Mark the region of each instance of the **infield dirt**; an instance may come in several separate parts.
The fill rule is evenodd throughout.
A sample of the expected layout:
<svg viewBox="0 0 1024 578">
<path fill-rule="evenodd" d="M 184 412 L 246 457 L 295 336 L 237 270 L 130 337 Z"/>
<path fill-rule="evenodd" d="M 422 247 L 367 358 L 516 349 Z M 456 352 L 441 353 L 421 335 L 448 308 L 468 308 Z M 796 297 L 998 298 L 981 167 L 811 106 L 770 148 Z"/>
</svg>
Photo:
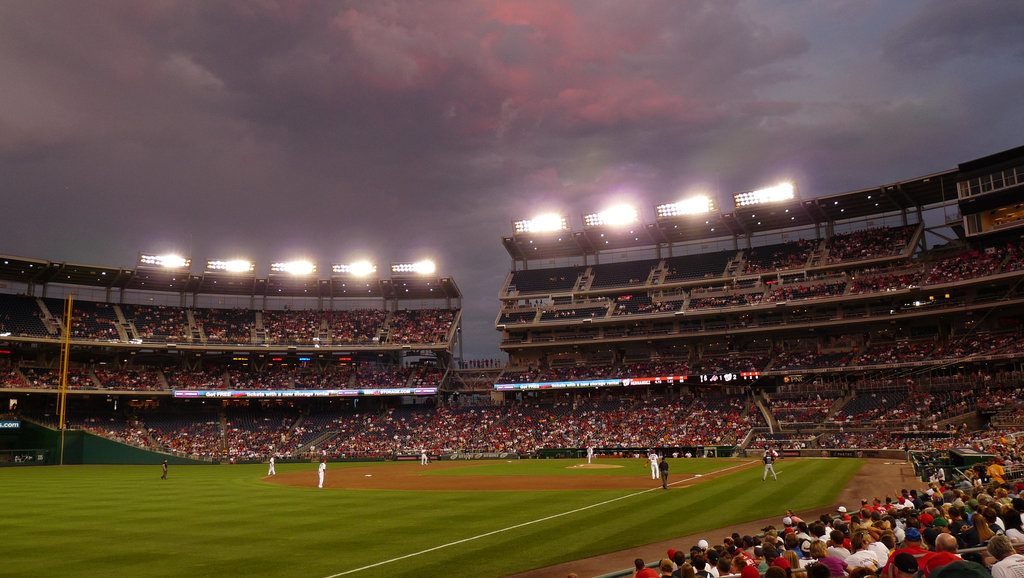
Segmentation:
<svg viewBox="0 0 1024 578">
<path fill-rule="evenodd" d="M 392 464 L 385 468 L 374 465 L 328 469 L 324 489 L 412 490 L 487 491 L 634 489 L 642 490 L 660 486 L 660 480 L 652 480 L 646 476 L 541 476 L 423 475 L 431 471 L 465 469 L 482 466 L 488 462 L 433 462 L 428 466 L 422 466 L 416 462 Z M 781 517 L 753 521 L 689 536 L 516 574 L 511 578 L 543 578 L 565 576 L 572 572 L 583 577 L 600 575 L 628 568 L 636 557 L 652 562 L 664 558 L 669 548 L 688 550 L 702 538 L 713 544 L 732 533 L 755 534 L 768 524 L 780 525 Z M 868 459 L 831 506 L 796 513 L 804 519 L 814 519 L 825 513 L 833 513 L 838 505 L 859 506 L 861 499 L 892 492 L 898 488 L 924 488 L 924 484 L 914 474 L 912 466 L 906 462 L 881 459 Z M 311 471 L 286 473 L 264 478 L 269 483 L 306 487 L 317 487 L 317 472 Z M 760 466 L 760 461 L 752 460 L 728 471 L 700 476 L 688 475 L 671 476 L 672 487 L 681 487 L 751 467 Z"/>
<path fill-rule="evenodd" d="M 630 489 L 647 489 L 660 486 L 661 482 L 642 475 L 628 476 L 534 476 L 512 475 L 505 476 L 457 475 L 432 476 L 427 473 L 440 470 L 469 469 L 487 464 L 487 462 L 444 462 L 438 461 L 422 467 L 417 461 L 392 464 L 384 468 L 373 465 L 328 469 L 323 489 L 421 490 L 478 491 L 571 490 Z M 307 472 L 294 472 L 265 477 L 265 481 L 277 484 L 304 487 L 315 487 L 318 483 L 317 473 L 311 470 Z M 674 476 L 669 480 L 674 487 L 680 487 L 696 481 L 709 479 L 759 464 L 755 459 L 727 472 L 697 476 L 691 474 Z M 591 464 L 591 470 L 617 467 L 603 464 Z"/>
</svg>

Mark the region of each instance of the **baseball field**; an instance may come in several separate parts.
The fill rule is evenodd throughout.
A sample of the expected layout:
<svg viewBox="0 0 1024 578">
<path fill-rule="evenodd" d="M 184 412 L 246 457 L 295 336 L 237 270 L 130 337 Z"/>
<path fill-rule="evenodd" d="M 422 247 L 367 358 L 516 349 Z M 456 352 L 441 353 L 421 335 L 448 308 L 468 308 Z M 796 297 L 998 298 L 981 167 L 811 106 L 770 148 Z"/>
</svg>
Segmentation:
<svg viewBox="0 0 1024 578">
<path fill-rule="evenodd" d="M 762 483 L 760 462 L 748 459 L 673 459 L 668 491 L 650 477 L 646 461 L 638 459 L 602 459 L 588 468 L 583 460 L 436 462 L 427 466 L 406 462 L 329 464 L 324 489 L 317 488 L 316 464 L 277 464 L 278 475 L 268 478 L 266 465 L 172 466 L 167 480 L 160 480 L 160 466 L 55 466 L 0 469 L 0 493 L 3 497 L 3 574 L 11 576 L 419 576 L 501 576 L 778 515 L 787 509 L 804 510 L 830 504 L 863 464 L 857 459 L 785 460 L 776 465 L 779 481 Z"/>
</svg>

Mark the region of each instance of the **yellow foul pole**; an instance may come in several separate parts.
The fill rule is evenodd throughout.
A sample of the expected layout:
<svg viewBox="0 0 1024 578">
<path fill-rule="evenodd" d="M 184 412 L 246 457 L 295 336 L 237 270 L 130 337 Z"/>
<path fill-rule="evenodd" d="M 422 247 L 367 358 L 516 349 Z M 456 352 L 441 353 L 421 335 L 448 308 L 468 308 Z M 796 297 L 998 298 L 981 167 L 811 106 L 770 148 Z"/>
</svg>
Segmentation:
<svg viewBox="0 0 1024 578">
<path fill-rule="evenodd" d="M 60 362 L 60 382 L 58 402 L 58 407 L 59 429 L 61 433 L 60 465 L 63 465 L 64 449 L 64 438 L 66 407 L 67 379 L 70 353 L 71 324 L 73 308 L 73 296 L 69 295 L 65 298 L 64 313 L 64 323 Z"/>
</svg>

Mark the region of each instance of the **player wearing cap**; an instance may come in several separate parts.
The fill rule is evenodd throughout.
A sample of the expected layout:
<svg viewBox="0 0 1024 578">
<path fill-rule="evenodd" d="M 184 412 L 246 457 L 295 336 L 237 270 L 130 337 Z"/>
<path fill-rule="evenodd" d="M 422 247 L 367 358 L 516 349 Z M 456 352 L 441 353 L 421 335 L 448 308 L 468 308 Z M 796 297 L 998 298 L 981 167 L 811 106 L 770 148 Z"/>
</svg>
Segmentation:
<svg viewBox="0 0 1024 578">
<path fill-rule="evenodd" d="M 269 460 L 269 467 L 268 474 L 266 475 L 271 476 L 276 475 L 275 463 L 275 459 L 272 455 Z"/>
<path fill-rule="evenodd" d="M 323 488 L 324 481 L 326 468 L 326 458 L 322 458 L 321 462 L 318 468 L 318 474 L 319 482 L 318 487 Z"/>
<path fill-rule="evenodd" d="M 762 481 L 766 481 L 767 476 L 770 470 L 774 480 L 777 480 L 777 476 L 773 466 L 776 456 L 771 446 L 767 446 L 762 459 L 764 466 Z"/>
<path fill-rule="evenodd" d="M 660 478 L 659 461 L 659 457 L 657 453 L 652 450 L 648 456 L 648 461 L 650 462 L 651 474 L 651 480 L 657 480 Z"/>
</svg>

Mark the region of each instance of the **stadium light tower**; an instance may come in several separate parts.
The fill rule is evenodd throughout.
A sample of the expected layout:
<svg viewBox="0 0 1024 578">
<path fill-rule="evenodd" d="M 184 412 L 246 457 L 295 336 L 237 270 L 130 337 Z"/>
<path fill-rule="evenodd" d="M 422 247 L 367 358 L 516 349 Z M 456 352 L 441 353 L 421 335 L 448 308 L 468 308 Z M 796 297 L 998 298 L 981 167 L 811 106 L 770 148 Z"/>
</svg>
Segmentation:
<svg viewBox="0 0 1024 578">
<path fill-rule="evenodd" d="M 639 212 L 632 206 L 623 204 L 611 207 L 603 211 L 584 215 L 584 224 L 586 227 L 611 226 L 618 226 L 631 224 L 639 221 Z"/>
<path fill-rule="evenodd" d="M 365 260 L 346 264 L 337 263 L 332 265 L 332 273 L 339 275 L 349 275 L 357 277 L 366 277 L 377 273 L 377 265 Z"/>
<path fill-rule="evenodd" d="M 296 261 L 272 263 L 270 269 L 272 273 L 286 273 L 297 276 L 316 274 L 317 268 L 315 264 L 306 260 L 296 260 Z"/>
<path fill-rule="evenodd" d="M 430 260 L 424 260 L 413 263 L 395 263 L 391 265 L 391 270 L 393 274 L 404 274 L 413 273 L 421 275 L 430 275 L 436 272 L 436 264 Z"/>
<path fill-rule="evenodd" d="M 739 193 L 733 194 L 735 207 L 737 209 L 763 204 L 789 201 L 795 199 L 795 188 L 793 183 L 785 182 L 778 185 L 748 192 Z"/>
<path fill-rule="evenodd" d="M 552 213 L 539 215 L 531 219 L 513 220 L 514 234 L 539 233 L 565 231 L 569 230 L 569 226 L 568 219 L 564 216 Z"/>
<path fill-rule="evenodd" d="M 143 253 L 140 252 L 137 265 L 143 268 L 157 268 L 179 270 L 188 270 L 191 266 L 191 260 L 176 254 L 159 255 Z"/>
<path fill-rule="evenodd" d="M 229 260 L 207 260 L 205 272 L 249 273 L 255 272 L 255 265 L 253 262 L 242 259 L 233 259 Z"/>
<path fill-rule="evenodd" d="M 656 206 L 657 219 L 686 215 L 699 215 L 713 212 L 715 209 L 713 200 L 710 196 L 704 195 L 696 195 L 691 197 L 677 202 L 664 204 Z"/>
</svg>

